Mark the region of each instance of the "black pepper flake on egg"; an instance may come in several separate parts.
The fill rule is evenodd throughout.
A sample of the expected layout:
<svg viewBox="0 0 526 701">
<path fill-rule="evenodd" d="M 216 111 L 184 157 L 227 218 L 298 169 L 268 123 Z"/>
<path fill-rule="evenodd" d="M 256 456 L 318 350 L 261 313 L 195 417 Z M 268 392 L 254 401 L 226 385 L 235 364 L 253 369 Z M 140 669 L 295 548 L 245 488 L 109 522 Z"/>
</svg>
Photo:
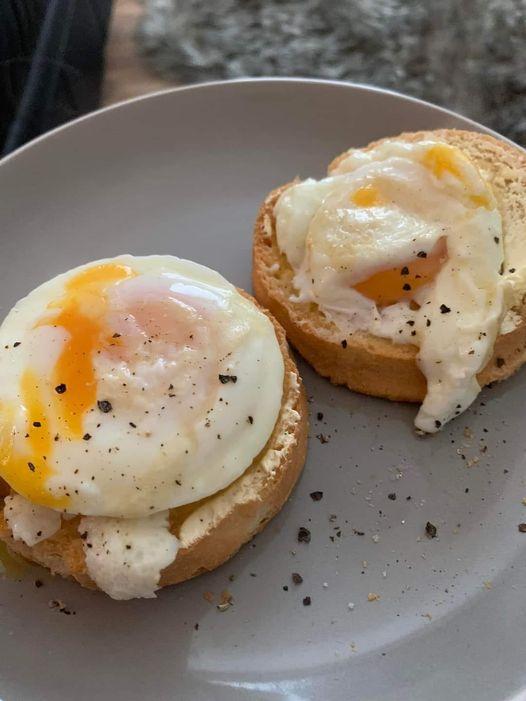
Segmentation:
<svg viewBox="0 0 526 701">
<path fill-rule="evenodd" d="M 130 427 L 135 428 L 137 427 L 135 423 L 130 421 L 129 423 Z"/>
<path fill-rule="evenodd" d="M 431 321 L 432 320 L 428 319 L 426 321 L 426 327 L 429 327 L 431 325 Z"/>
<path fill-rule="evenodd" d="M 516 272 L 516 268 L 510 268 L 509 270 L 509 274 L 510 273 L 512 274 Z"/>
<path fill-rule="evenodd" d="M 324 417 L 324 414 L 321 412 L 317 412 L 317 419 L 318 421 L 322 421 Z"/>
<path fill-rule="evenodd" d="M 505 365 L 505 361 L 504 358 L 500 357 L 497 357 L 495 363 L 498 368 L 500 368 L 504 366 Z"/>
<path fill-rule="evenodd" d="M 323 492 L 321 491 L 314 491 L 310 493 L 310 496 L 313 501 L 320 501 L 323 497 Z"/>
<path fill-rule="evenodd" d="M 345 339 L 341 341 L 341 345 L 343 349 L 347 348 L 347 342 Z"/>
<path fill-rule="evenodd" d="M 292 581 L 295 585 L 299 585 L 303 582 L 303 578 L 299 573 L 295 572 L 293 572 L 291 576 Z"/>
<path fill-rule="evenodd" d="M 248 423 L 252 425 L 254 422 L 254 418 L 252 416 L 248 416 L 247 419 Z"/>
<path fill-rule="evenodd" d="M 426 524 L 425 529 L 426 534 L 428 538 L 432 539 L 436 537 L 437 537 L 437 528 L 435 525 L 428 521 Z"/>
<path fill-rule="evenodd" d="M 388 499 L 394 501 L 398 498 L 397 497 L 396 493 L 389 493 L 388 495 Z"/>
<path fill-rule="evenodd" d="M 403 266 L 405 267 L 402 267 L 400 275 L 405 276 L 409 274 L 409 268 L 407 266 Z"/>
<path fill-rule="evenodd" d="M 303 602 L 302 602 L 304 606 L 310 606 L 311 604 L 311 597 L 309 596 L 307 596 L 303 598 Z"/>
<path fill-rule="evenodd" d="M 412 289 L 410 284 L 406 283 L 405 283 L 402 288 L 405 291 L 410 291 Z"/>
<path fill-rule="evenodd" d="M 122 334 L 115 332 L 112 337 L 112 338 L 117 339 L 115 338 L 120 338 Z"/>
<path fill-rule="evenodd" d="M 59 394 L 65 393 L 67 388 L 66 386 L 63 382 L 55 387 L 55 391 Z"/>
<path fill-rule="evenodd" d="M 218 376 L 221 383 L 224 384 L 231 382 L 235 384 L 237 381 L 237 376 L 234 375 L 220 374 Z"/>
<path fill-rule="evenodd" d="M 494 242 L 497 244 L 499 244 L 500 240 L 500 238 L 496 236 L 494 238 Z"/>
<path fill-rule="evenodd" d="M 92 436 L 88 433 L 85 433 L 83 436 L 83 440 L 87 441 L 91 439 Z"/>
<path fill-rule="evenodd" d="M 17 341 L 13 343 L 13 348 L 15 348 L 21 345 L 21 342 Z"/>
<path fill-rule="evenodd" d="M 435 426 L 437 429 L 441 427 L 442 426 L 442 422 L 440 420 L 436 419 L 434 423 L 435 423 Z"/>
<path fill-rule="evenodd" d="M 422 258 L 427 258 L 427 253 L 424 251 L 420 251 L 417 253 L 417 257 Z"/>
<path fill-rule="evenodd" d="M 298 529 L 297 538 L 298 542 L 306 543 L 310 543 L 311 539 L 311 535 L 310 531 L 306 528 L 302 526 Z"/>
<path fill-rule="evenodd" d="M 415 325 L 415 321 L 413 320 L 409 320 L 405 323 L 410 326 L 411 326 L 411 327 Z"/>
<path fill-rule="evenodd" d="M 443 304 L 441 304 L 440 307 L 440 312 L 443 314 L 451 312 L 451 310 L 447 305 Z"/>
<path fill-rule="evenodd" d="M 34 472 L 35 470 L 35 466 L 32 462 L 28 462 L 28 466 L 31 471 Z"/>
<path fill-rule="evenodd" d="M 99 410 L 104 413 L 108 413 L 112 411 L 112 405 L 110 401 L 106 400 L 99 400 L 98 399 L 97 404 Z"/>
<path fill-rule="evenodd" d="M 32 423 L 33 427 L 37 427 L 38 428 L 42 426 L 40 425 L 42 425 L 40 421 L 35 421 Z"/>
</svg>

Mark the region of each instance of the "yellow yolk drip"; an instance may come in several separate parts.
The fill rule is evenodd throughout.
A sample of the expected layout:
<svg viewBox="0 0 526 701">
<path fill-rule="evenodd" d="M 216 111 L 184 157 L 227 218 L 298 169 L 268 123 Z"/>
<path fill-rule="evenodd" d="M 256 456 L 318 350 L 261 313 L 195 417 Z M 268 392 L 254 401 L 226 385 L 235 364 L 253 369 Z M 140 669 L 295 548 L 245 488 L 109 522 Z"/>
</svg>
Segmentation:
<svg viewBox="0 0 526 701">
<path fill-rule="evenodd" d="M 129 267 L 112 263 L 99 265 L 82 271 L 66 283 L 63 297 L 49 305 L 48 309 L 59 311 L 56 315 L 38 322 L 36 327 L 47 326 L 61 327 L 67 332 L 68 337 L 52 372 L 51 387 L 48 379 L 40 378 L 30 369 L 25 369 L 20 381 L 20 399 L 27 417 L 25 442 L 28 449 L 14 451 L 15 425 L 15 407 L 0 404 L 0 474 L 14 491 L 35 503 L 57 509 L 64 508 L 68 502 L 68 495 L 56 497 L 50 493 L 46 485 L 53 472 L 51 455 L 53 447 L 52 433 L 57 430 L 74 439 L 81 438 L 84 414 L 96 403 L 96 382 L 93 356 L 101 344 L 106 345 L 109 334 L 104 325 L 104 314 L 106 306 L 106 290 L 110 285 L 136 275 Z M 48 404 L 51 395 L 53 404 Z M 54 390 L 61 385 L 61 391 Z"/>
<path fill-rule="evenodd" d="M 63 428 L 71 437 L 78 438 L 82 436 L 82 428 L 84 413 L 96 403 L 96 383 L 93 356 L 103 339 L 103 322 L 106 303 L 105 290 L 110 285 L 135 275 L 129 267 L 115 264 L 103 264 L 83 271 L 67 283 L 64 297 L 50 306 L 59 309 L 57 316 L 42 323 L 47 325 L 51 323 L 66 330 L 69 336 L 56 363 L 53 373 L 53 386 L 65 385 L 66 389 L 63 393 L 53 395 L 57 417 Z"/>
<path fill-rule="evenodd" d="M 378 272 L 366 280 L 354 285 L 354 289 L 366 297 L 374 301 L 378 307 L 384 307 L 405 300 L 411 300 L 414 296 L 415 291 L 422 286 L 428 284 L 436 276 L 446 257 L 446 245 L 440 240 L 429 255 L 422 254 L 418 257 L 410 261 L 404 266 Z"/>
<path fill-rule="evenodd" d="M 370 184 L 358 188 L 351 196 L 351 200 L 356 206 L 366 208 L 382 204 L 382 200 L 378 189 L 374 185 Z"/>
<path fill-rule="evenodd" d="M 0 470 L 3 478 L 8 481 L 13 472 L 11 469 L 11 462 L 13 451 L 14 436 L 13 432 L 14 414 L 14 407 L 5 403 L 0 405 Z"/>
<path fill-rule="evenodd" d="M 462 175 L 458 166 L 455 162 L 455 153 L 453 149 L 447 145 L 443 144 L 436 144 L 428 149 L 424 155 L 422 161 L 425 167 L 427 167 L 437 178 L 441 178 L 445 173 L 449 173 L 460 180 L 463 180 Z"/>
<path fill-rule="evenodd" d="M 470 199 L 473 204 L 477 207 L 482 207 L 487 209 L 491 209 L 490 203 L 488 199 L 485 195 L 470 195 Z"/>
<path fill-rule="evenodd" d="M 430 170 L 437 178 L 441 178 L 447 172 L 462 182 L 464 182 L 464 178 L 461 170 L 458 164 L 458 159 L 463 157 L 458 155 L 455 148 L 444 144 L 438 144 L 429 148 L 423 157 L 422 161 L 424 166 Z M 487 209 L 492 208 L 487 196 L 483 194 L 469 194 L 469 200 L 477 207 L 483 207 Z"/>
<path fill-rule="evenodd" d="M 22 375 L 20 384 L 21 398 L 27 417 L 27 431 L 25 439 L 27 443 L 27 452 L 15 454 L 13 450 L 14 437 L 13 428 L 14 411 L 8 407 L 3 408 L 0 426 L 0 463 L 2 476 L 17 493 L 36 503 L 53 508 L 63 508 L 67 502 L 67 497 L 54 497 L 46 487 L 46 481 L 53 471 L 49 464 L 52 447 L 51 431 L 38 377 L 30 370 L 26 370 Z"/>
</svg>

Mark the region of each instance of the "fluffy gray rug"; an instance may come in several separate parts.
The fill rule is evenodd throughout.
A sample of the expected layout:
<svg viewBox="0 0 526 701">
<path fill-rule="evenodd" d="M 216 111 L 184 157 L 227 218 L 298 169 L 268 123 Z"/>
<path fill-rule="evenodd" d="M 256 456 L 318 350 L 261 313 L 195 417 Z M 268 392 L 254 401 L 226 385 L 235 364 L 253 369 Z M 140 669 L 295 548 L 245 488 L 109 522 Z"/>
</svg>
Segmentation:
<svg viewBox="0 0 526 701">
<path fill-rule="evenodd" d="M 304 76 L 357 81 L 395 89 L 451 108 L 473 118 L 526 145 L 526 0 L 347 0 L 145 0 L 146 12 L 138 33 L 138 41 L 149 62 L 159 74 L 181 83 L 248 76 Z"/>
</svg>

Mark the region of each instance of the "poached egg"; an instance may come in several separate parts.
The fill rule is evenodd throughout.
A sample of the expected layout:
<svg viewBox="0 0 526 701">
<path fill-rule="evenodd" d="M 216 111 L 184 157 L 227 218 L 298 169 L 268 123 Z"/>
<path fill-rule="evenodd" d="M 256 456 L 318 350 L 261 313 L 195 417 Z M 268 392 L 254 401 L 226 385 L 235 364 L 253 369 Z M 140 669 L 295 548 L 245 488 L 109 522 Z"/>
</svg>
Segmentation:
<svg viewBox="0 0 526 701">
<path fill-rule="evenodd" d="M 85 543 L 88 571 L 99 586 L 118 598 L 152 596 L 162 568 L 174 560 L 178 540 L 169 532 L 168 510 L 201 500 L 227 487 L 249 467 L 268 441 L 279 414 L 283 395 L 284 363 L 274 328 L 269 318 L 218 273 L 198 264 L 168 256 L 136 257 L 125 255 L 84 265 L 44 283 L 15 305 L 0 328 L 0 475 L 15 493 L 6 501 L 5 515 L 15 535 L 32 544 L 50 535 L 50 524 L 60 527 L 60 517 L 82 516 L 79 528 Z"/>
<path fill-rule="evenodd" d="M 277 244 L 294 271 L 295 300 L 314 302 L 345 338 L 364 332 L 396 342 L 418 346 L 417 362 L 427 380 L 427 392 L 414 423 L 419 430 L 432 434 L 468 407 L 480 391 L 476 376 L 489 360 L 504 315 L 503 239 L 501 217 L 491 188 L 474 164 L 458 149 L 441 141 L 426 140 L 410 143 L 390 139 L 373 148 L 348 152 L 327 178 L 317 181 L 312 179 L 290 186 L 280 197 L 275 207 Z"/>
</svg>

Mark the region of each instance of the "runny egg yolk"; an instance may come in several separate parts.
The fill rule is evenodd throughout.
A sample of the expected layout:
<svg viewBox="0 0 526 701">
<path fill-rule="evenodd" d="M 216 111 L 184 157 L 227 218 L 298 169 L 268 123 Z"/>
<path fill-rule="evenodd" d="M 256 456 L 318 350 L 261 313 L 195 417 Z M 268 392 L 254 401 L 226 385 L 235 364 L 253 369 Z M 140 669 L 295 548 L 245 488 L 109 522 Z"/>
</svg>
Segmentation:
<svg viewBox="0 0 526 701">
<path fill-rule="evenodd" d="M 416 290 L 432 281 L 436 276 L 447 257 L 447 250 L 445 242 L 442 238 L 437 243 L 431 252 L 427 254 L 423 251 L 419 252 L 416 257 L 401 267 L 394 268 L 378 272 L 367 279 L 354 285 L 354 289 L 364 296 L 374 301 L 378 307 L 385 307 L 401 301 L 413 299 Z"/>
<path fill-rule="evenodd" d="M 461 170 L 455 160 L 457 157 L 455 149 L 445 144 L 436 144 L 428 149 L 425 153 L 422 160 L 424 166 L 434 174 L 437 178 L 441 178 L 447 172 L 462 182 L 464 182 L 464 178 Z M 491 205 L 486 195 L 469 193 L 469 199 L 474 206 L 490 209 Z"/>
<path fill-rule="evenodd" d="M 366 208 L 381 205 L 383 202 L 378 189 L 373 183 L 358 188 L 351 196 L 351 200 L 356 206 Z"/>
<path fill-rule="evenodd" d="M 53 371 L 53 386 L 66 385 L 66 392 L 54 394 L 55 412 L 65 431 L 73 437 L 78 438 L 82 435 L 82 425 L 84 413 L 94 405 L 96 400 L 96 382 L 93 361 L 93 355 L 100 346 L 103 339 L 106 299 L 105 290 L 112 284 L 134 276 L 133 272 L 129 267 L 116 264 L 102 264 L 83 271 L 78 274 L 67 283 L 64 296 L 49 307 L 58 310 L 58 315 L 39 324 L 59 326 L 68 332 L 69 337 L 64 346 Z"/>
<path fill-rule="evenodd" d="M 454 150 L 446 144 L 437 144 L 427 149 L 422 159 L 424 166 L 430 170 L 437 178 L 441 178 L 445 173 L 449 173 L 458 179 L 462 180 L 462 174 L 455 160 Z"/>
<path fill-rule="evenodd" d="M 23 455 L 14 452 L 13 414 L 12 407 L 6 406 L 0 407 L 0 466 L 2 476 L 15 491 L 33 502 L 49 507 L 62 508 L 67 504 L 67 497 L 56 498 L 47 489 L 45 485 L 48 477 L 53 473 L 49 463 L 52 447 L 52 440 L 46 408 L 42 398 L 42 388 L 39 379 L 32 370 L 26 370 L 21 377 L 21 400 L 26 410 L 28 419 L 26 436 L 28 452 Z"/>
<path fill-rule="evenodd" d="M 447 248 L 444 240 L 440 240 L 429 254 L 420 252 L 415 259 L 408 261 L 404 266 L 381 271 L 353 286 L 359 293 L 372 300 L 380 307 L 388 306 L 404 300 L 412 300 L 416 290 L 432 281 L 439 271 L 447 256 Z M 442 178 L 446 173 L 451 175 L 462 182 L 464 181 L 462 171 L 457 160 L 456 150 L 446 144 L 437 144 L 426 150 L 421 162 L 436 178 Z M 351 202 L 357 207 L 366 208 L 384 205 L 384 201 L 378 187 L 373 182 L 359 188 L 350 195 Z M 470 202 L 475 206 L 489 209 L 491 205 L 486 194 L 468 194 Z"/>
<path fill-rule="evenodd" d="M 438 144 L 429 148 L 425 153 L 422 159 L 422 163 L 436 178 L 442 178 L 446 172 L 463 182 L 462 173 L 458 165 L 455 161 L 455 151 L 450 147 L 443 144 Z M 365 208 L 377 206 L 384 204 L 381 194 L 377 186 L 371 182 L 354 191 L 351 196 L 351 202 L 358 207 Z M 479 200 L 480 206 L 487 206 L 487 198 L 474 195 L 475 200 Z"/>
<path fill-rule="evenodd" d="M 97 388 L 93 361 L 94 353 L 106 344 L 108 333 L 105 328 L 106 290 L 111 285 L 136 275 L 130 267 L 109 262 L 83 270 L 66 283 L 63 296 L 49 305 L 49 310 L 56 313 L 38 322 L 36 326 L 52 326 L 64 329 L 68 336 L 52 372 L 50 388 L 48 378 L 41 378 L 30 369 L 26 369 L 21 378 L 20 399 L 27 416 L 25 449 L 23 454 L 14 450 L 14 414 L 12 406 L 0 406 L 0 471 L 2 476 L 17 493 L 38 504 L 55 508 L 64 508 L 68 502 L 67 495 L 55 498 L 46 487 L 47 478 L 53 473 L 52 462 L 53 441 L 51 425 L 67 436 L 76 439 L 81 438 L 84 413 L 95 405 Z M 50 395 L 53 403 L 47 402 Z"/>
<path fill-rule="evenodd" d="M 464 177 L 461 169 L 457 161 L 458 157 L 455 149 L 445 144 L 437 144 L 427 149 L 422 159 L 422 164 L 436 177 L 440 179 L 447 173 L 464 183 Z M 376 206 L 381 206 L 384 201 L 378 188 L 372 182 L 359 188 L 351 194 L 351 202 L 358 207 L 366 208 Z M 468 197 L 471 203 L 476 207 L 482 207 L 486 209 L 491 209 L 491 204 L 488 198 L 485 194 L 479 194 L 469 193 Z"/>
</svg>

